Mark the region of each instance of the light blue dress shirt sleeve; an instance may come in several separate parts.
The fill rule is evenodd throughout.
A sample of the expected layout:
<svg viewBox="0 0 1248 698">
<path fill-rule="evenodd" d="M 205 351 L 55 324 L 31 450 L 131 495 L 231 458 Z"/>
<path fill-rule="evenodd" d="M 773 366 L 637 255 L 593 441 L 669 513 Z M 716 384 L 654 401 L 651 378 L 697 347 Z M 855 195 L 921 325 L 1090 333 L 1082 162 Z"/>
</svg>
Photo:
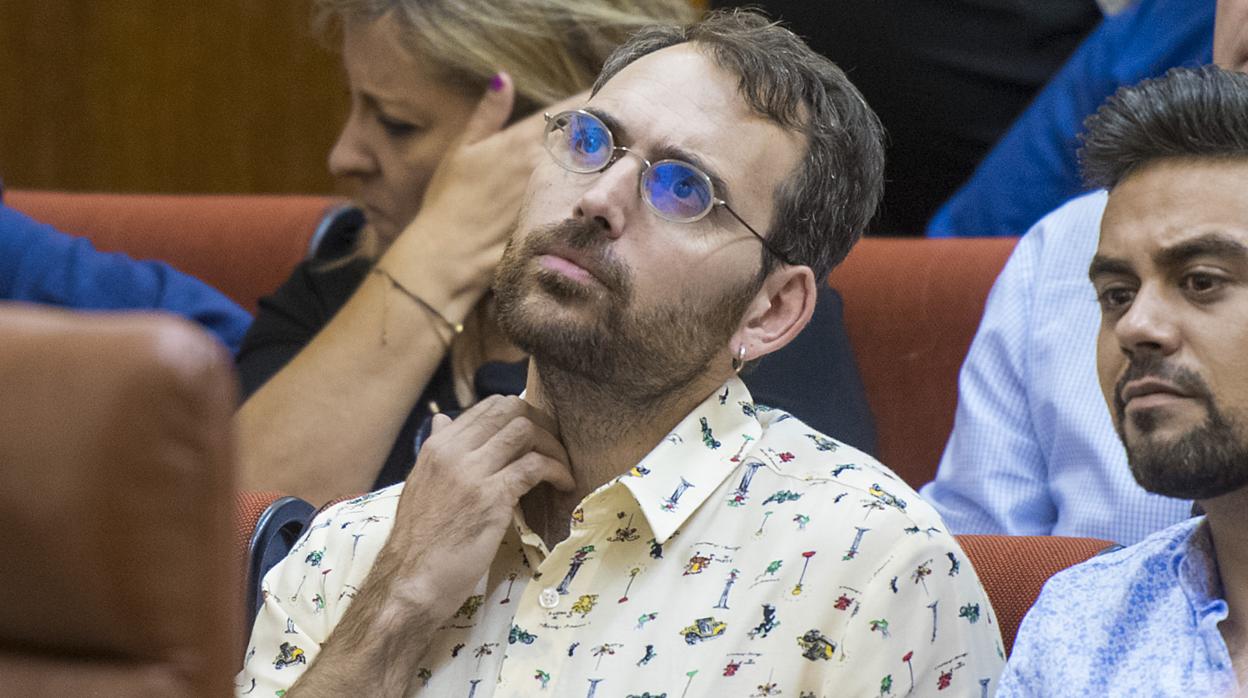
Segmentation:
<svg viewBox="0 0 1248 698">
<path fill-rule="evenodd" d="M 937 508 L 951 530 L 957 533 L 1089 536 L 1129 545 L 1190 515 L 1190 503 L 1147 493 L 1134 481 L 1099 388 L 1094 355 L 1101 314 L 1086 272 L 1096 248 L 1106 193 L 1096 192 L 1071 201 L 1042 219 L 1020 241 L 989 295 L 980 326 L 961 371 L 955 423 L 935 480 L 924 487 L 921 494 Z"/>
</svg>

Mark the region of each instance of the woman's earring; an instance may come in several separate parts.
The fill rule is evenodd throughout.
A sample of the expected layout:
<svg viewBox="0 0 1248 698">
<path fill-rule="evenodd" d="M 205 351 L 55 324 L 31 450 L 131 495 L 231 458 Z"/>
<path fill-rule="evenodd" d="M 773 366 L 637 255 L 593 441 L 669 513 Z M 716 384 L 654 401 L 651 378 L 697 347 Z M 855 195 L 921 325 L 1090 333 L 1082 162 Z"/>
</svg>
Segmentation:
<svg viewBox="0 0 1248 698">
<path fill-rule="evenodd" d="M 745 364 L 746 347 L 744 345 L 740 345 L 738 349 L 737 356 L 732 359 L 732 368 L 735 374 L 739 374 Z"/>
</svg>

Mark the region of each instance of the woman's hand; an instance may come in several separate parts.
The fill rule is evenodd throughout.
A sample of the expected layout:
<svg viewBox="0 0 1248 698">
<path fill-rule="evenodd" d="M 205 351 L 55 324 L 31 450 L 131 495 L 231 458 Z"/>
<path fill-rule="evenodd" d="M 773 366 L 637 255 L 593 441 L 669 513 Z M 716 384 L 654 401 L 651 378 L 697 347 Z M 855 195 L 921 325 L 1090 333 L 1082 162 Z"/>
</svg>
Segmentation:
<svg viewBox="0 0 1248 698">
<path fill-rule="evenodd" d="M 444 276 L 443 283 L 471 297 L 469 308 L 487 290 L 506 243 L 516 223 L 518 211 L 532 170 L 544 154 L 541 140 L 546 120 L 540 111 L 504 128 L 514 104 L 514 86 L 509 75 L 500 72 L 469 118 L 464 131 L 442 159 L 430 181 L 418 214 L 402 233 L 396 246 L 405 254 L 409 253 L 439 260 L 437 268 Z M 582 103 L 587 96 L 584 92 L 561 103 L 551 109 Z"/>
</svg>

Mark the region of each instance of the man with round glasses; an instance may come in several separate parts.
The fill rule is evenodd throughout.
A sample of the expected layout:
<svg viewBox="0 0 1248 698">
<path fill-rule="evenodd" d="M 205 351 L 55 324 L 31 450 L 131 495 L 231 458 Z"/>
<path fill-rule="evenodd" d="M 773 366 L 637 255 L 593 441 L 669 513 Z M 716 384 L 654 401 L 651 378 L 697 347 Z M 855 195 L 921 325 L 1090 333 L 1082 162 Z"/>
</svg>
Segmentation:
<svg viewBox="0 0 1248 698">
<path fill-rule="evenodd" d="M 1002 663 L 999 632 L 978 578 L 935 512 L 885 466 L 783 413 L 756 405 L 736 374 L 747 363 L 786 345 L 809 321 L 817 287 L 857 239 L 878 202 L 883 174 L 880 125 L 843 73 L 788 32 L 752 13 L 716 14 L 689 28 L 655 28 L 639 33 L 609 60 L 584 109 L 551 115 L 545 137 L 551 159 L 538 165 L 495 281 L 500 326 L 532 357 L 524 398 L 488 399 L 454 420 L 438 417 L 407 482 L 328 509 L 269 576 L 239 683 L 239 694 L 302 696 L 357 694 L 446 696 L 873 695 L 979 695 L 990 690 Z M 302 663 L 283 661 L 298 649 Z"/>
</svg>

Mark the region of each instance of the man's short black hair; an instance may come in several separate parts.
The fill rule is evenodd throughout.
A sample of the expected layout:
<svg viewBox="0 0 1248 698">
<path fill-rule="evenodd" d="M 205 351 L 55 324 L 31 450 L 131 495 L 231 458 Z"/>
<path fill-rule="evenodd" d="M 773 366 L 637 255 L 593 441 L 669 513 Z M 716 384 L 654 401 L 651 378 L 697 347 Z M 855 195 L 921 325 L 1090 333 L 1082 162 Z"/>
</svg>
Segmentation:
<svg viewBox="0 0 1248 698">
<path fill-rule="evenodd" d="M 1223 159 L 1248 157 L 1248 75 L 1211 66 L 1196 69 L 1174 68 L 1159 78 L 1145 80 L 1133 86 L 1121 88 L 1086 120 L 1079 154 L 1085 180 L 1092 187 L 1112 188 L 1134 172 L 1153 161 L 1171 158 L 1200 158 Z"/>
</svg>

